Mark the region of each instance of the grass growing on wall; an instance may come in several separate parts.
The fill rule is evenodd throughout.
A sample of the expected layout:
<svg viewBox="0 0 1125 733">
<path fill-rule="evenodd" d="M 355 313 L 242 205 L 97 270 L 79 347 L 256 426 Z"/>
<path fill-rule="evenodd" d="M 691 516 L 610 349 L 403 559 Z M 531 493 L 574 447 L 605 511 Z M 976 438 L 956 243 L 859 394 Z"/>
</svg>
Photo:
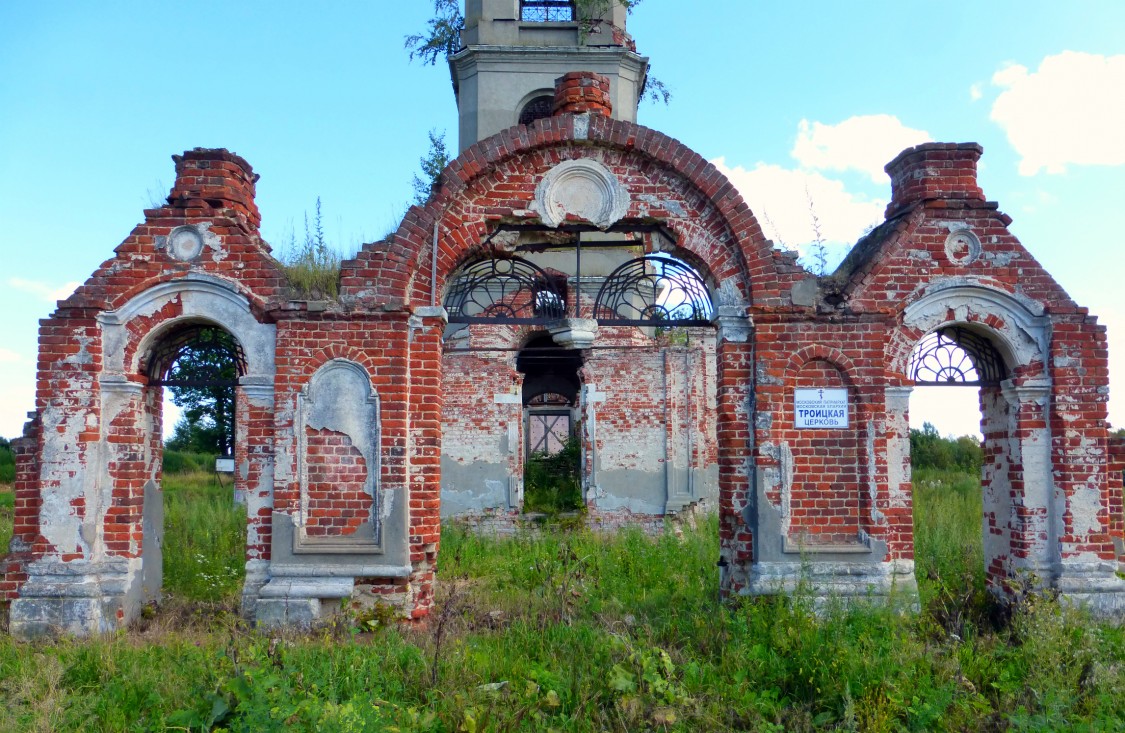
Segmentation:
<svg viewBox="0 0 1125 733">
<path fill-rule="evenodd" d="M 0 636 L 0 730 L 125 730 L 524 731 L 751 731 L 1120 730 L 1125 711 L 1125 634 L 1120 627 L 1098 624 L 1041 596 L 1033 596 L 999 625 L 984 615 L 950 619 L 941 590 L 981 579 L 979 490 L 961 478 L 918 475 L 918 570 L 924 598 L 922 612 L 905 614 L 881 607 L 834 608 L 817 616 L 804 596 L 761 598 L 725 606 L 716 600 L 717 522 L 712 516 L 679 537 L 670 532 L 656 539 L 631 531 L 604 537 L 580 531 L 493 541 L 448 528 L 443 532 L 436 608 L 426 626 L 385 625 L 381 613 L 344 613 L 336 624 L 310 634 L 267 635 L 230 622 L 153 625 L 96 640 L 23 645 Z M 207 505 L 210 489 L 176 490 L 189 508 Z"/>
</svg>

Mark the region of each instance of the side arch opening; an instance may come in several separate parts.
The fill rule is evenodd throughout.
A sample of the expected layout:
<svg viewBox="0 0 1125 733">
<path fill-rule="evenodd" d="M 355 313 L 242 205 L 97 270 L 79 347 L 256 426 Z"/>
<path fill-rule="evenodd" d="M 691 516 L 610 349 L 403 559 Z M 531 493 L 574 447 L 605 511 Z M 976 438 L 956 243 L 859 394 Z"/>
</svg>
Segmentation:
<svg viewBox="0 0 1125 733">
<path fill-rule="evenodd" d="M 236 596 L 245 578 L 248 520 L 245 485 L 235 467 L 247 457 L 246 434 L 239 380 L 248 373 L 246 356 L 238 339 L 223 327 L 203 319 L 188 319 L 176 322 L 154 336 L 138 367 L 148 380 L 143 393 L 145 441 L 149 457 L 143 494 L 142 584 L 146 601 L 156 601 L 163 595 L 195 601 L 226 601 Z M 171 433 L 165 432 L 165 417 L 170 407 L 180 415 Z"/>
<path fill-rule="evenodd" d="M 1048 553 L 1050 517 L 1045 492 L 1049 474 L 1040 463 L 1048 456 L 1030 448 L 1027 440 L 1042 441 L 1046 430 L 1044 389 L 1016 386 L 1013 367 L 1001 350 L 1000 337 L 979 323 L 949 323 L 929 331 L 916 342 L 908 360 L 909 394 L 909 473 L 915 555 L 923 603 L 941 592 L 954 592 L 967 598 L 980 597 L 985 588 L 997 590 L 1026 559 L 1036 565 Z"/>
</svg>

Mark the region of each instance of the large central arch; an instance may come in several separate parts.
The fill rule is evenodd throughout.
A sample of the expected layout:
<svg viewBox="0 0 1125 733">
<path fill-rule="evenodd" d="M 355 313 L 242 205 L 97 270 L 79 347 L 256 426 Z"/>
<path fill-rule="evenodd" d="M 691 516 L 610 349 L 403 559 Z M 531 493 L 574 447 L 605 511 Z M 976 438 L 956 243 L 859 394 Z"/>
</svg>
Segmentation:
<svg viewBox="0 0 1125 733">
<path fill-rule="evenodd" d="M 548 234 L 579 229 L 594 233 L 662 230 L 671 241 L 665 248 L 706 275 L 714 308 L 711 322 L 715 328 L 717 462 L 723 553 L 729 563 L 747 563 L 752 556 L 751 533 L 744 516 L 750 491 L 752 456 L 751 422 L 752 362 L 752 306 L 778 298 L 776 254 L 738 193 L 716 168 L 675 140 L 648 129 L 596 115 L 560 115 L 511 130 L 469 148 L 447 168 L 433 198 L 423 207 L 412 209 L 385 248 L 365 250 L 342 279 L 345 292 L 359 298 L 400 298 L 425 317 L 446 318 L 441 305 L 453 277 L 485 247 L 513 247 L 521 230 L 538 227 Z M 564 322 L 571 331 L 589 327 L 570 318 Z M 440 343 L 428 357 L 441 363 Z"/>
</svg>

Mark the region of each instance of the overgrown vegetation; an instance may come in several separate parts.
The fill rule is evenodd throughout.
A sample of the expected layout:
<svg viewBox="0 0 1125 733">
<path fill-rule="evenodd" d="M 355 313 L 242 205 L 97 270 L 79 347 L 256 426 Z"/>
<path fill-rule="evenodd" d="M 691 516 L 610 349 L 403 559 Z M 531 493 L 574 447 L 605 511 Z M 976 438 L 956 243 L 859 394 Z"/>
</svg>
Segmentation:
<svg viewBox="0 0 1125 733">
<path fill-rule="evenodd" d="M 414 191 L 414 203 L 418 205 L 424 205 L 435 191 L 442 172 L 450 160 L 444 137 L 444 131 L 440 132 L 433 128 L 428 134 L 429 146 L 427 154 L 420 158 L 421 176 L 414 174 L 412 181 L 412 187 Z"/>
<path fill-rule="evenodd" d="M 166 457 L 163 482 L 165 525 L 165 536 L 162 544 L 164 557 L 164 589 L 169 598 L 192 601 L 233 601 L 240 592 L 244 575 L 245 559 L 246 509 L 233 501 L 233 487 L 229 479 L 223 486 L 213 471 L 214 462 L 211 456 L 210 468 L 172 473 Z M 193 468 L 194 457 L 184 462 L 184 468 Z"/>
<path fill-rule="evenodd" d="M 166 443 L 162 461 L 162 470 L 165 477 L 176 474 L 197 473 L 205 473 L 214 470 L 216 455 L 212 453 L 189 452 L 170 449 Z"/>
<path fill-rule="evenodd" d="M 960 472 L 979 478 L 983 459 L 983 450 L 978 438 L 971 436 L 963 436 L 956 438 L 941 436 L 933 424 L 926 422 L 921 430 L 911 429 L 910 436 L 912 465 L 916 469 L 933 469 L 949 472 Z"/>
<path fill-rule="evenodd" d="M 225 490 L 207 487 L 210 476 L 168 477 L 167 586 L 182 597 L 213 598 L 210 614 L 190 613 L 171 602 L 130 632 L 93 640 L 24 645 L 0 636 L 0 730 L 102 730 L 543 731 L 752 731 L 1119 730 L 1125 713 L 1125 635 L 1119 626 L 1098 624 L 1044 596 L 1030 595 L 1006 621 L 991 613 L 991 598 L 974 594 L 981 580 L 979 487 L 964 476 L 918 471 L 916 488 L 917 552 L 923 611 L 916 615 L 882 607 L 834 607 L 817 616 L 803 593 L 720 605 L 715 590 L 718 527 L 715 519 L 654 539 L 632 530 L 606 537 L 583 531 L 487 539 L 448 527 L 443 532 L 438 597 L 429 625 L 414 627 L 390 624 L 388 609 L 344 610 L 334 623 L 312 634 L 254 632 L 233 618 L 237 582 L 212 590 L 181 580 L 193 573 L 193 553 L 229 558 L 228 568 L 240 567 L 242 550 L 231 529 L 208 535 L 210 525 L 225 523 L 208 508 L 177 530 L 177 513 L 211 505 L 242 523 Z"/>
<path fill-rule="evenodd" d="M 326 242 L 323 226 L 321 199 L 317 197 L 314 216 L 311 225 L 307 212 L 304 218 L 304 235 L 302 240 L 298 241 L 296 233 L 291 233 L 289 245 L 283 249 L 279 258 L 290 286 L 298 295 L 308 299 L 337 299 L 342 259 L 340 254 Z"/>
<path fill-rule="evenodd" d="M 0 437 L 0 484 L 9 484 L 15 481 L 15 457 L 8 440 Z"/>
<path fill-rule="evenodd" d="M 14 494 L 12 490 L 12 484 L 15 478 L 15 459 L 8 440 L 0 437 L 0 556 L 6 553 L 13 534 L 14 516 Z"/>
<path fill-rule="evenodd" d="M 14 495 L 10 485 L 4 484 L 0 486 L 0 556 L 6 554 L 13 535 L 14 521 Z"/>
<path fill-rule="evenodd" d="M 583 507 L 580 476 L 581 442 L 577 437 L 571 436 L 557 453 L 534 452 L 529 455 L 525 465 L 524 482 L 524 511 L 530 513 L 545 513 L 549 515 L 577 511 Z"/>
</svg>

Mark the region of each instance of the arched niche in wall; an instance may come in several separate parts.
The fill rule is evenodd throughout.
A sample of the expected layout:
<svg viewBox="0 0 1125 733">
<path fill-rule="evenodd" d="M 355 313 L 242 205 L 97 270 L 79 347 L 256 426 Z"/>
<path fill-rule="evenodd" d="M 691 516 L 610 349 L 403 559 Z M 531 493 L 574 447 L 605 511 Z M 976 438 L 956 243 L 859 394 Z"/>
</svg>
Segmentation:
<svg viewBox="0 0 1125 733">
<path fill-rule="evenodd" d="M 783 444 L 781 500 L 784 526 L 784 551 L 788 553 L 865 553 L 871 551 L 866 535 L 863 505 L 869 470 L 864 449 L 866 421 L 858 393 L 844 368 L 821 352 L 799 366 L 791 376 L 788 415 L 779 432 L 788 434 Z"/>
<path fill-rule="evenodd" d="M 297 414 L 300 499 L 300 530 L 294 534 L 294 553 L 383 553 L 379 490 L 380 415 L 378 394 L 372 389 L 368 372 L 356 362 L 335 358 L 318 368 L 298 398 Z"/>
</svg>

